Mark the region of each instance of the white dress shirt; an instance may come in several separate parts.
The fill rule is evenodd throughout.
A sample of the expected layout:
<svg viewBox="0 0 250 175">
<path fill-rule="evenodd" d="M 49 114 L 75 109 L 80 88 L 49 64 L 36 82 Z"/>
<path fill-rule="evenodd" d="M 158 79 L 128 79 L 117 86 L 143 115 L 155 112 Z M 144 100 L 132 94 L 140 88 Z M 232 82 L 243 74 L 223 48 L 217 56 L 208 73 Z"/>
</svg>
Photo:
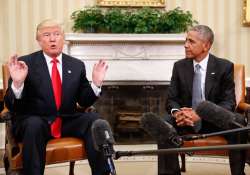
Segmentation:
<svg viewBox="0 0 250 175">
<path fill-rule="evenodd" d="M 193 61 L 193 66 L 195 71 L 195 67 L 198 63 L 201 67 L 201 70 L 200 68 L 201 74 L 201 82 L 202 96 L 202 100 L 205 100 L 205 82 L 206 76 L 207 66 L 208 62 L 209 54 L 200 62 L 199 63 L 194 60 Z"/>
</svg>

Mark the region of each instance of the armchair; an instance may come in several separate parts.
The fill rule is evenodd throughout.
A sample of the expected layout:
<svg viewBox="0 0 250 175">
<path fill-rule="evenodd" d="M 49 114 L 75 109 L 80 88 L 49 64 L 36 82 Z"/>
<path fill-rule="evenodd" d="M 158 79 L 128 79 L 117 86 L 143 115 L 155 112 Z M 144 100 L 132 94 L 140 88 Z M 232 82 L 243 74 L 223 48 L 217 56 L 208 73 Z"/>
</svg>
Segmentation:
<svg viewBox="0 0 250 175">
<path fill-rule="evenodd" d="M 70 162 L 69 175 L 74 175 L 74 169 L 75 161 L 79 160 L 86 159 L 86 155 L 84 142 L 80 139 L 71 137 L 66 137 L 64 138 L 56 139 L 52 139 L 48 142 L 46 150 L 46 165 L 51 164 L 67 162 Z M 17 175 L 21 174 L 22 164 L 22 143 L 17 143 L 15 139 L 12 134 L 11 127 L 11 117 L 12 115 L 6 108 L 2 111 L 1 116 L 6 124 L 6 133 L 5 144 L 4 163 L 6 175 Z M 2 65 L 3 79 L 3 89 L 5 94 L 8 84 L 9 74 L 8 70 L 7 65 Z"/>
<path fill-rule="evenodd" d="M 236 103 L 236 107 L 235 112 L 238 112 L 242 114 L 247 117 L 250 109 L 250 104 L 245 103 L 245 94 L 246 90 L 245 83 L 245 69 L 244 65 L 240 64 L 235 64 L 234 67 L 234 77 L 235 87 Z M 215 136 L 204 139 L 202 139 L 190 141 L 185 141 L 184 143 L 184 147 L 206 146 L 224 145 L 228 144 L 227 143 L 226 139 L 222 136 Z M 193 154 L 213 155 L 223 155 L 223 156 L 227 155 L 227 151 L 226 150 L 223 150 L 219 151 L 210 151 L 194 152 Z M 185 160 L 185 153 L 180 153 L 182 165 L 181 166 L 181 171 L 184 172 L 186 171 Z"/>
</svg>

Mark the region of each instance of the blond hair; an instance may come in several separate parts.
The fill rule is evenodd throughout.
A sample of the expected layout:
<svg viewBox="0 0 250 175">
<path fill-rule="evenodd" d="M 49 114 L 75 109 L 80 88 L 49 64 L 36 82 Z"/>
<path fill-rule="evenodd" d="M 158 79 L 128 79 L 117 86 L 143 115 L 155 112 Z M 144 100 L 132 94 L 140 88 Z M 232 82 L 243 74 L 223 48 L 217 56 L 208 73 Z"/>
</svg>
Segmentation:
<svg viewBox="0 0 250 175">
<path fill-rule="evenodd" d="M 45 20 L 44 20 L 40 23 L 37 25 L 36 36 L 36 38 L 38 38 L 39 32 L 42 28 L 49 27 L 59 27 L 61 30 L 63 34 L 64 32 L 62 24 L 57 21 L 53 19 L 47 19 Z"/>
</svg>

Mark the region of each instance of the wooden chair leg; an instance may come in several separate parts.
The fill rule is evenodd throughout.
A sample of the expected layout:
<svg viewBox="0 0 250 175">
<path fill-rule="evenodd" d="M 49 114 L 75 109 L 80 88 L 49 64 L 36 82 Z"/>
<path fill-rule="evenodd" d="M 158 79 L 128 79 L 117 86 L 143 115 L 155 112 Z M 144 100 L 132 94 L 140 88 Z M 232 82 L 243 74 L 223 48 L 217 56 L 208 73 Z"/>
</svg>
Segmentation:
<svg viewBox="0 0 250 175">
<path fill-rule="evenodd" d="M 24 175 L 19 171 L 10 171 L 5 175 Z"/>
<path fill-rule="evenodd" d="M 13 170 L 9 169 L 6 173 L 6 175 L 24 175 L 22 171 L 23 170 Z"/>
<path fill-rule="evenodd" d="M 9 162 L 8 158 L 4 152 L 4 159 L 3 157 L 4 166 L 6 174 L 7 174 L 8 171 L 10 166 L 9 167 Z"/>
<path fill-rule="evenodd" d="M 74 175 L 74 171 L 75 161 L 70 161 L 70 164 L 69 175 Z"/>
<path fill-rule="evenodd" d="M 181 163 L 181 172 L 186 172 L 186 166 L 185 157 L 185 153 L 180 153 L 181 161 L 182 165 Z"/>
</svg>

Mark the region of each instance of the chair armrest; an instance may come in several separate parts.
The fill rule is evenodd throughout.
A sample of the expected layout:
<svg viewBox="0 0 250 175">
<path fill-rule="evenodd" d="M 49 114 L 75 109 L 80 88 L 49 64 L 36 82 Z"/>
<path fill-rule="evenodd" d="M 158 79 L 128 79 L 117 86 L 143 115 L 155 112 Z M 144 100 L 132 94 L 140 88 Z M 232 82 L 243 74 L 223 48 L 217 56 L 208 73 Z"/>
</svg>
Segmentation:
<svg viewBox="0 0 250 175">
<path fill-rule="evenodd" d="M 12 132 L 12 125 L 11 118 L 13 114 L 12 114 L 6 110 L 1 112 L 1 117 L 5 118 L 3 119 L 5 123 L 6 139 L 6 148 L 8 153 L 11 154 L 11 158 L 12 157 L 19 153 L 20 151 L 19 145 L 18 144 Z"/>
<path fill-rule="evenodd" d="M 11 119 L 11 117 L 10 113 L 9 113 L 7 108 L 4 108 L 0 114 L 0 123 L 3 123 Z"/>
<path fill-rule="evenodd" d="M 250 104 L 244 102 L 240 102 L 237 108 L 237 111 L 240 112 L 245 112 L 249 110 L 250 110 Z"/>
</svg>

